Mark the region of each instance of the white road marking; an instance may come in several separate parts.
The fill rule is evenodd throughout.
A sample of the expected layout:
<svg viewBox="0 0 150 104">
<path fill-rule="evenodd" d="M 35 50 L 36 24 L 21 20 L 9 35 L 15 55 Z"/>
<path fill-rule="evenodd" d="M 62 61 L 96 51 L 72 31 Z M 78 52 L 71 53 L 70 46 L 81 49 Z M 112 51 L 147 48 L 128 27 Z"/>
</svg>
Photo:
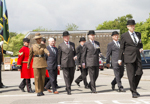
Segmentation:
<svg viewBox="0 0 150 104">
<path fill-rule="evenodd" d="M 90 94 L 95 95 L 126 95 L 130 94 L 131 95 L 130 91 L 129 93 L 96 93 L 98 94 L 86 93 L 87 94 L 80 92 L 82 93 L 78 93 L 76 94 L 72 93 L 72 97 L 74 95 L 82 95 L 86 96 L 87 95 L 92 95 Z M 36 92 L 35 94 L 23 94 L 9 95 L 0 95 L 0 97 L 16 97 L 29 96 L 37 96 Z M 60 93 L 56 96 L 60 96 L 64 95 L 69 96 L 65 93 Z M 150 94 L 150 92 L 142 92 L 140 93 L 141 95 L 146 94 Z M 50 96 L 48 95 L 53 96 L 53 94 L 52 94 L 46 94 L 46 96 Z"/>
</svg>

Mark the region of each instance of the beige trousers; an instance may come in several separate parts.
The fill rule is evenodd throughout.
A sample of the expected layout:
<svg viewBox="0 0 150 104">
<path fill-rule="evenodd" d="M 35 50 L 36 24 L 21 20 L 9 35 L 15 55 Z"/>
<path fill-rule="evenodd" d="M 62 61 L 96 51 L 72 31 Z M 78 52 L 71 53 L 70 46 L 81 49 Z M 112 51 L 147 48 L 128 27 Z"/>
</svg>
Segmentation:
<svg viewBox="0 0 150 104">
<path fill-rule="evenodd" d="M 34 68 L 34 73 L 35 85 L 35 89 L 36 93 L 38 93 L 43 92 L 44 88 L 45 78 L 46 68 Z"/>
</svg>

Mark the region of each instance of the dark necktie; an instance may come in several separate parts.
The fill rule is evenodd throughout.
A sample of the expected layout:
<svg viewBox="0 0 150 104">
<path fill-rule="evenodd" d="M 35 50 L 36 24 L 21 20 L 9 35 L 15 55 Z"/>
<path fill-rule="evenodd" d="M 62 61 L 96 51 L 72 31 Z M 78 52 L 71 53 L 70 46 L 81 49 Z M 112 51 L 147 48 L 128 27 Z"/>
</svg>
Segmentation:
<svg viewBox="0 0 150 104">
<path fill-rule="evenodd" d="M 134 35 L 134 33 L 132 33 L 133 38 L 134 40 L 134 42 L 137 46 L 137 41 Z"/>
<path fill-rule="evenodd" d="M 69 45 L 67 41 L 66 43 L 69 49 Z"/>
<path fill-rule="evenodd" d="M 119 42 L 117 41 L 116 43 L 118 48 L 119 47 L 120 48 Z"/>
<path fill-rule="evenodd" d="M 92 41 L 93 46 L 96 47 L 94 45 L 94 41 Z"/>
<path fill-rule="evenodd" d="M 56 53 L 56 52 L 53 46 L 52 49 L 52 50 L 55 55 Z"/>
</svg>

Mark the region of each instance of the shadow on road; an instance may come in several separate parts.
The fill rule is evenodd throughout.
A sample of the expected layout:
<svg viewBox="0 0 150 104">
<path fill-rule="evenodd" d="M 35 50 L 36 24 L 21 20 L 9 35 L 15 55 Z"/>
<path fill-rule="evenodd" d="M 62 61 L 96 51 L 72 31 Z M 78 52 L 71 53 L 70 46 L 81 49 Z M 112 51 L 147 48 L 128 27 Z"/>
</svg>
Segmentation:
<svg viewBox="0 0 150 104">
<path fill-rule="evenodd" d="M 5 92 L 17 91 L 20 89 L 10 89 L 8 90 L 3 90 L 1 91 L 2 93 Z"/>
</svg>

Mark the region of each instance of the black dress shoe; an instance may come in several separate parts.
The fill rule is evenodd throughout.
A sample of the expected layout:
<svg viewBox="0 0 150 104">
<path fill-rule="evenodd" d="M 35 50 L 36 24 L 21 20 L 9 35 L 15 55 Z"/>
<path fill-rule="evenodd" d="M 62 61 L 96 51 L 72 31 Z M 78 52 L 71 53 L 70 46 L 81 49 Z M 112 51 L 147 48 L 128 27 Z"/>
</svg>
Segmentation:
<svg viewBox="0 0 150 104">
<path fill-rule="evenodd" d="M 98 92 L 94 91 L 91 93 L 98 94 L 96 93 Z"/>
<path fill-rule="evenodd" d="M 118 92 L 127 92 L 123 89 L 125 88 L 119 88 Z"/>
<path fill-rule="evenodd" d="M 3 85 L 1 86 L 0 87 L 1 88 L 7 88 L 7 86 Z"/>
<path fill-rule="evenodd" d="M 35 91 L 34 92 L 31 88 L 28 92 L 29 93 L 34 93 Z"/>
<path fill-rule="evenodd" d="M 45 95 L 42 91 L 41 94 L 41 95 Z"/>
<path fill-rule="evenodd" d="M 67 92 L 68 95 L 71 95 L 71 92 Z"/>
<path fill-rule="evenodd" d="M 62 88 L 60 86 L 56 86 L 56 88 Z"/>
<path fill-rule="evenodd" d="M 64 89 L 66 90 L 68 95 L 71 95 L 71 92 L 66 89 L 68 88 Z"/>
<path fill-rule="evenodd" d="M 79 82 L 77 82 L 75 81 L 76 84 L 80 87 L 80 86 Z"/>
<path fill-rule="evenodd" d="M 19 86 L 19 89 L 23 92 L 27 92 L 23 89 L 25 88 L 20 88 Z"/>
<path fill-rule="evenodd" d="M 37 96 L 42 96 L 42 94 L 41 93 L 37 93 Z"/>
<path fill-rule="evenodd" d="M 112 90 L 115 90 L 115 85 L 112 84 L 112 88 L 111 86 Z"/>
<path fill-rule="evenodd" d="M 139 96 L 135 93 L 132 93 L 132 98 L 137 98 Z"/>
<path fill-rule="evenodd" d="M 137 91 L 136 93 L 138 96 L 139 98 L 140 95 Z"/>
</svg>

